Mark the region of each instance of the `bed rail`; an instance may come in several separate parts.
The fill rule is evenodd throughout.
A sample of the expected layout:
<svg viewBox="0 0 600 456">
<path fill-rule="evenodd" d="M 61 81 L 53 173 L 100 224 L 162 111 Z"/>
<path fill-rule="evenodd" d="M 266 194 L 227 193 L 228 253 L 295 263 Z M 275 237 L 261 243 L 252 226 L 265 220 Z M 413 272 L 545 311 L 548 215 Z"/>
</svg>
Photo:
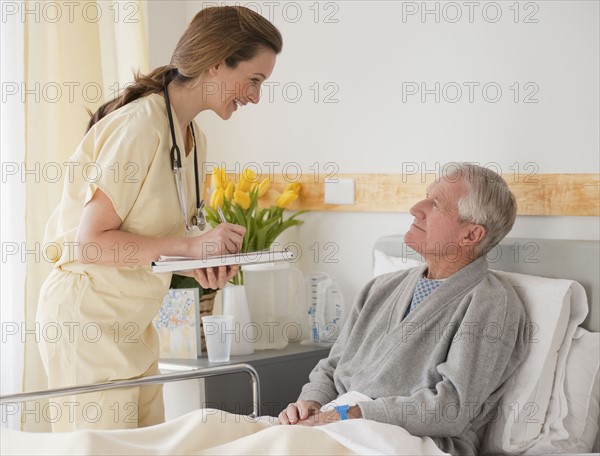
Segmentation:
<svg viewBox="0 0 600 456">
<path fill-rule="evenodd" d="M 180 372 L 176 372 L 125 380 L 116 380 L 102 383 L 82 385 L 21 393 L 12 394 L 0 396 L 0 404 L 31 401 L 49 398 L 58 397 L 74 394 L 80 394 L 118 388 L 143 386 L 153 384 L 157 384 L 210 377 L 234 373 L 245 372 L 249 374 L 252 385 L 253 407 L 252 418 L 260 417 L 260 385 L 258 373 L 251 365 L 243 363 L 237 364 L 201 368 Z"/>
</svg>

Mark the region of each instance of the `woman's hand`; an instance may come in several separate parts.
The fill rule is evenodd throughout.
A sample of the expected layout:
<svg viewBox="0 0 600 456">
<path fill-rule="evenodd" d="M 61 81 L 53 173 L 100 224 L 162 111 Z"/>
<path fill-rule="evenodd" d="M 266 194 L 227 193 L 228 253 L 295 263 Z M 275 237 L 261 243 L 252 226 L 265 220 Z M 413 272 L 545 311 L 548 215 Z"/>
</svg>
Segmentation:
<svg viewBox="0 0 600 456">
<path fill-rule="evenodd" d="M 196 269 L 192 271 L 194 277 L 203 288 L 208 289 L 218 289 L 224 287 L 228 281 L 236 275 L 238 271 L 238 265 L 233 265 L 231 266 L 224 266 L 209 268 Z"/>
<path fill-rule="evenodd" d="M 244 235 L 246 231 L 245 227 L 239 225 L 227 223 L 222 223 L 204 234 L 190 239 L 191 241 L 191 250 L 188 256 L 195 258 L 205 258 L 211 256 L 234 254 L 239 252 L 242 246 Z"/>
<path fill-rule="evenodd" d="M 203 235 L 193 238 L 191 256 L 198 258 L 206 258 L 212 256 L 225 255 L 238 253 L 241 249 L 246 228 L 239 225 L 227 223 L 221 223 Z M 223 266 L 211 268 L 203 268 L 192 271 L 193 276 L 203 288 L 219 289 L 225 286 L 227 282 L 237 274 L 238 270 L 238 265 L 231 266 Z"/>
<path fill-rule="evenodd" d="M 280 424 L 296 424 L 304 420 L 306 420 L 310 417 L 315 415 L 320 411 L 321 406 L 318 402 L 301 400 L 290 404 L 279 414 L 278 418 Z"/>
</svg>

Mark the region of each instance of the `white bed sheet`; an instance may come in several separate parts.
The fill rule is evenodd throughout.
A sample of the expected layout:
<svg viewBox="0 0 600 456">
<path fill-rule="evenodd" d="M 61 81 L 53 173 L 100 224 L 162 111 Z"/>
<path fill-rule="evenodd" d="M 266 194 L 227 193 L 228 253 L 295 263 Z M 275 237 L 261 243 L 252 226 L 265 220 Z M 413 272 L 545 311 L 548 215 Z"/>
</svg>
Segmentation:
<svg viewBox="0 0 600 456">
<path fill-rule="evenodd" d="M 362 419 L 344 421 L 316 427 L 273 425 L 273 419 L 263 418 L 257 420 L 212 409 L 202 409 L 162 424 L 150 427 L 130 430 L 85 430 L 66 433 L 34 433 L 2 429 L 0 436 L 0 454 L 5 455 L 125 455 L 161 455 L 170 454 L 185 455 L 208 454 L 335 454 L 340 455 L 363 454 L 444 455 L 430 438 L 415 437 L 400 427 Z"/>
</svg>

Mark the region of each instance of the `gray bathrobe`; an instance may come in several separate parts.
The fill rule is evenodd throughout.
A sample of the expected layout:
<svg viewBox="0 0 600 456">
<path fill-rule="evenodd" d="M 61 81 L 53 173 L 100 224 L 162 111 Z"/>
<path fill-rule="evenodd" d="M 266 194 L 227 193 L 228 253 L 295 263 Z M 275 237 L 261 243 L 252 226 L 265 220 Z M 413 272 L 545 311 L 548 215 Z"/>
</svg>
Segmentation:
<svg viewBox="0 0 600 456">
<path fill-rule="evenodd" d="M 299 398 L 324 404 L 349 391 L 359 391 L 375 400 L 358 403 L 364 418 L 401 426 L 414 435 L 432 437 L 441 450 L 453 454 L 476 454 L 486 424 L 496 417 L 505 382 L 524 358 L 527 346 L 525 338 L 526 313 L 523 305 L 512 287 L 489 270 L 485 257 L 480 257 L 454 274 L 422 302 L 402 321 L 403 316 L 410 303 L 418 278 L 425 272 L 427 265 L 374 278 L 362 291 L 328 357 L 320 361 L 313 371 Z"/>
</svg>

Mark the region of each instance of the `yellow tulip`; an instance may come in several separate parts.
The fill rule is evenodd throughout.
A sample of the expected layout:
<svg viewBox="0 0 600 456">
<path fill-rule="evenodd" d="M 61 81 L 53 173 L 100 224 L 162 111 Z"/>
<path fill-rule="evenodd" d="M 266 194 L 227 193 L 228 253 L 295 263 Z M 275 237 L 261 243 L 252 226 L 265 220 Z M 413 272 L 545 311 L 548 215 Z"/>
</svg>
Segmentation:
<svg viewBox="0 0 600 456">
<path fill-rule="evenodd" d="M 250 195 L 246 192 L 240 191 L 235 191 L 233 195 L 233 200 L 237 205 L 243 209 L 248 209 L 251 203 Z"/>
<path fill-rule="evenodd" d="M 211 197 L 210 204 L 210 206 L 214 209 L 216 209 L 223 206 L 224 198 L 224 192 L 222 188 L 217 188 L 213 193 Z"/>
<path fill-rule="evenodd" d="M 225 169 L 221 168 L 215 167 L 212 172 L 212 185 L 214 189 L 224 189 L 227 183 L 227 177 Z"/>
<path fill-rule="evenodd" d="M 255 172 L 251 169 L 245 168 L 242 172 L 240 176 L 240 181 L 238 184 L 237 191 L 248 192 L 251 188 L 253 182 L 254 184 L 256 176 Z"/>
<path fill-rule="evenodd" d="M 276 206 L 282 208 L 286 208 L 296 200 L 299 196 L 298 194 L 290 190 L 286 191 L 284 191 L 276 200 Z"/>
<path fill-rule="evenodd" d="M 231 200 L 232 197 L 234 192 L 234 186 L 233 182 L 229 181 L 226 186 L 225 189 L 224 195 L 226 200 Z"/>
<path fill-rule="evenodd" d="M 265 177 L 258 185 L 258 198 L 260 198 L 265 195 L 265 194 L 268 190 L 270 187 L 270 181 L 266 178 Z"/>
<path fill-rule="evenodd" d="M 293 182 L 295 183 L 291 183 L 287 184 L 284 190 L 284 192 L 291 191 L 299 195 L 300 193 L 301 188 L 301 184 L 297 182 Z"/>
</svg>

